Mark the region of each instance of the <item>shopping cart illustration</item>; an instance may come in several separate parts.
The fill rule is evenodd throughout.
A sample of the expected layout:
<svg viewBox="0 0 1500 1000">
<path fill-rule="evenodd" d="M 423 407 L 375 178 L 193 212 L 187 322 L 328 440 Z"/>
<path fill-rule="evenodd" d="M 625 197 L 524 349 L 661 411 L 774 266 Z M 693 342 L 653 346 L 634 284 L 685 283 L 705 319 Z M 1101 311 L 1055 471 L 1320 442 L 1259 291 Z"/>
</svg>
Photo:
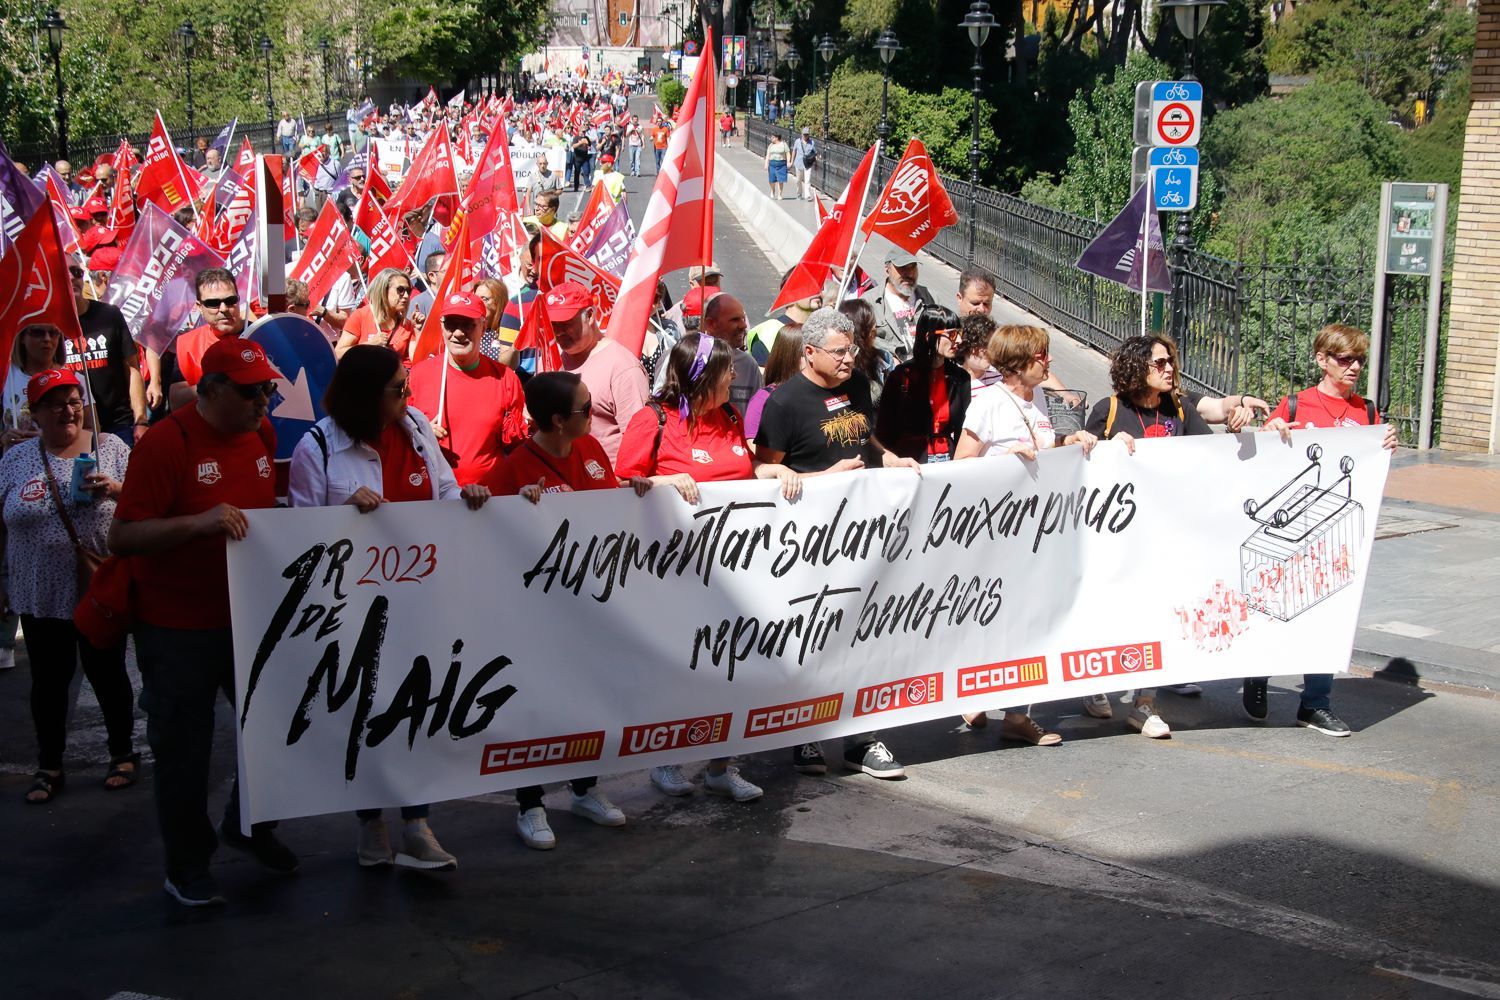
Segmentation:
<svg viewBox="0 0 1500 1000">
<path fill-rule="evenodd" d="M 1246 500 L 1243 510 L 1259 526 L 1240 546 L 1241 585 L 1252 609 L 1286 622 L 1351 584 L 1356 573 L 1353 561 L 1364 532 L 1364 511 L 1352 498 L 1353 459 L 1347 455 L 1339 461 L 1339 477 L 1329 485 L 1323 486 L 1322 446 L 1310 445 L 1306 452 L 1310 464 L 1264 501 Z"/>
</svg>

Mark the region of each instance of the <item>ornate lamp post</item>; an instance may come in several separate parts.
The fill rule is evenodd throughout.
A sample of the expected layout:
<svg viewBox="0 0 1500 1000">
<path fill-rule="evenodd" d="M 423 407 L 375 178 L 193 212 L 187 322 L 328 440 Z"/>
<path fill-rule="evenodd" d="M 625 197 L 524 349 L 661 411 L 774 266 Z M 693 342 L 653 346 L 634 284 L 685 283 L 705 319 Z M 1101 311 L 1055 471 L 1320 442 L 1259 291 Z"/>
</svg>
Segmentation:
<svg viewBox="0 0 1500 1000">
<path fill-rule="evenodd" d="M 187 121 L 189 150 L 193 146 L 195 139 L 195 109 L 193 101 L 192 76 L 192 63 L 196 40 L 196 32 L 190 20 L 185 20 L 176 33 L 179 39 L 186 74 L 186 97 L 185 106 Z"/>
<path fill-rule="evenodd" d="M 802 60 L 799 52 L 795 46 L 789 49 L 786 57 L 786 61 L 790 71 L 789 77 L 790 97 L 791 102 L 795 106 L 796 102 L 795 83 L 795 78 L 796 72 Z"/>
<path fill-rule="evenodd" d="M 1186 42 L 1186 79 L 1195 80 L 1195 56 L 1196 40 L 1203 30 L 1214 8 L 1225 4 L 1228 0 L 1161 0 L 1160 6 L 1163 10 L 1172 12 L 1178 30 Z"/>
<path fill-rule="evenodd" d="M 881 142 L 883 157 L 891 132 L 888 116 L 888 99 L 889 65 L 903 47 L 890 28 L 885 28 L 877 39 L 876 46 L 882 65 L 882 94 L 880 123 L 877 128 L 877 135 Z M 875 182 L 877 189 L 883 185 L 883 158 L 877 157 L 876 167 L 877 173 Z"/>
<path fill-rule="evenodd" d="M 830 34 L 825 34 L 817 44 L 816 51 L 823 59 L 823 75 L 824 105 L 822 127 L 822 136 L 826 141 L 829 137 L 830 125 L 829 102 L 829 94 L 831 82 L 831 60 L 836 50 L 836 44 Z"/>
<path fill-rule="evenodd" d="M 268 119 L 273 125 L 276 120 L 271 78 L 271 53 L 274 46 L 268 36 L 263 35 L 259 42 L 259 47 L 264 56 L 265 70 L 266 104 Z"/>
<path fill-rule="evenodd" d="M 57 137 L 58 141 L 59 159 L 68 159 L 67 115 L 60 59 L 63 41 L 63 33 L 68 26 L 55 8 L 50 10 L 41 25 L 45 32 L 48 48 L 53 60 L 56 92 Z"/>
<path fill-rule="evenodd" d="M 969 158 L 971 169 L 969 181 L 969 234 L 967 260 L 972 265 L 975 258 L 977 235 L 977 191 L 981 156 L 979 142 L 979 112 L 982 76 L 981 52 L 990 31 L 996 25 L 987 2 L 976 0 L 971 5 L 967 14 L 959 26 L 965 28 L 974 50 L 972 100 L 971 143 Z"/>
</svg>

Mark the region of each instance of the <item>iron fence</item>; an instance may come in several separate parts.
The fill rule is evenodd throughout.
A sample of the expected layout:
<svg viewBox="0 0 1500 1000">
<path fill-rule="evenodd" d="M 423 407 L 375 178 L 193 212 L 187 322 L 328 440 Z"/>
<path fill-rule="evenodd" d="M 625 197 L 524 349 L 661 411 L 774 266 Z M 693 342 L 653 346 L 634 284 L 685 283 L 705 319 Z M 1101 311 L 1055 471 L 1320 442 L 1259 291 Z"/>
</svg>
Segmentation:
<svg viewBox="0 0 1500 1000">
<path fill-rule="evenodd" d="M 1271 401 L 1315 383 L 1321 376 L 1313 360 L 1312 343 L 1318 328 L 1336 321 L 1369 330 L 1375 261 L 1362 253 L 1353 261 L 1297 253 L 1284 260 L 1234 261 L 1194 249 L 1173 249 L 1169 255 L 1175 290 L 1147 310 L 1154 324 L 1168 325 L 1179 346 L 1187 385 L 1214 394 L 1248 393 Z M 1087 344 L 1106 353 L 1140 329 L 1140 294 L 1076 268 L 1076 260 L 1106 224 L 1039 205 L 981 186 L 973 193 L 977 219 L 974 263 L 996 277 L 999 294 Z M 1419 425 L 1427 280 L 1392 277 L 1386 324 L 1387 383 L 1381 405 L 1406 444 L 1415 443 Z M 968 265 L 968 180 L 942 175 L 942 180 L 960 216 L 960 224 L 940 230 L 926 251 L 960 270 Z M 819 188 L 831 197 L 844 189 L 864 152 L 843 144 L 820 140 Z M 758 118 L 745 121 L 746 147 L 763 156 L 773 127 Z M 1447 320 L 1444 312 L 1439 342 L 1434 440 L 1438 439 Z M 884 156 L 887 177 L 897 161 Z"/>
<path fill-rule="evenodd" d="M 98 157 L 115 152 L 123 139 L 142 151 L 151 138 L 149 131 L 69 137 L 69 158 L 77 164 L 93 163 Z M 257 152 L 273 152 L 276 122 L 262 121 L 242 121 L 236 127 L 233 142 L 237 150 L 241 137 L 248 137 Z M 33 169 L 44 162 L 52 162 L 58 150 L 54 140 L 7 144 L 11 157 Z M 214 138 L 222 129 L 222 125 L 196 128 L 190 133 L 184 125 L 177 129 L 168 128 L 176 144 L 183 148 L 191 148 L 198 137 Z M 325 124 L 332 124 L 336 131 L 344 130 L 347 124 L 345 115 L 340 112 L 329 115 L 305 116 L 304 121 L 309 130 L 321 130 Z"/>
</svg>

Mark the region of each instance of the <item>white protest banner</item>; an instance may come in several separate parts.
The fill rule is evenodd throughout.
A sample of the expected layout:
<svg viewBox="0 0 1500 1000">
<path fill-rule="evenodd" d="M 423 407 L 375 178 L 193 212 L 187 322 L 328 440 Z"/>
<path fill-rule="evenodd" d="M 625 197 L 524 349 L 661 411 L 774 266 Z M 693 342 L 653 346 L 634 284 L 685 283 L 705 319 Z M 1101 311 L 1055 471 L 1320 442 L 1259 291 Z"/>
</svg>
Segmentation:
<svg viewBox="0 0 1500 1000">
<path fill-rule="evenodd" d="M 414 155 L 419 144 L 404 137 L 396 139 L 378 137 L 373 139 L 381 173 L 393 190 L 403 180 L 410 165 L 410 156 Z"/>
<path fill-rule="evenodd" d="M 1120 443 L 1052 451 L 1030 464 L 1013 455 L 928 466 L 921 477 L 908 470 L 877 470 L 809 479 L 799 502 L 787 504 L 774 481 L 704 485 L 697 507 L 667 489 L 550 494 L 534 506 L 519 498 L 497 498 L 475 513 L 458 502 L 388 504 L 365 516 L 348 507 L 250 512 L 248 540 L 229 544 L 243 812 L 250 821 L 429 802 L 570 778 L 751 752 L 1005 706 L 1197 680 L 1263 675 L 1273 669 L 1346 670 L 1388 462 L 1379 428 L 1297 432 L 1291 447 L 1269 433 L 1139 442 L 1133 458 Z"/>
<path fill-rule="evenodd" d="M 549 151 L 545 147 L 526 145 L 510 145 L 511 164 L 515 187 L 519 195 L 523 200 L 536 171 L 536 160 Z M 562 154 L 559 150 L 556 156 L 549 157 L 549 169 L 560 171 L 563 165 L 561 161 Z M 530 213 L 530 205 L 522 204 L 522 215 Z"/>
</svg>

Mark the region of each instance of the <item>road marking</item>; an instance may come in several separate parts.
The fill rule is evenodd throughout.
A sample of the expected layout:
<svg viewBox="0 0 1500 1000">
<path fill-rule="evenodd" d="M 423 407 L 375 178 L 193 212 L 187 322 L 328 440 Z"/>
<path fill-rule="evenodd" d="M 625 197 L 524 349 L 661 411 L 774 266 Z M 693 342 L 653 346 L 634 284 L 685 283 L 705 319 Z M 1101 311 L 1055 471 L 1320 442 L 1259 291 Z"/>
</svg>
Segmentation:
<svg viewBox="0 0 1500 1000">
<path fill-rule="evenodd" d="M 1439 634 L 1440 630 L 1428 627 L 1400 621 L 1392 621 L 1371 624 L 1360 626 L 1369 629 L 1414 639 L 1422 639 Z"/>
</svg>

